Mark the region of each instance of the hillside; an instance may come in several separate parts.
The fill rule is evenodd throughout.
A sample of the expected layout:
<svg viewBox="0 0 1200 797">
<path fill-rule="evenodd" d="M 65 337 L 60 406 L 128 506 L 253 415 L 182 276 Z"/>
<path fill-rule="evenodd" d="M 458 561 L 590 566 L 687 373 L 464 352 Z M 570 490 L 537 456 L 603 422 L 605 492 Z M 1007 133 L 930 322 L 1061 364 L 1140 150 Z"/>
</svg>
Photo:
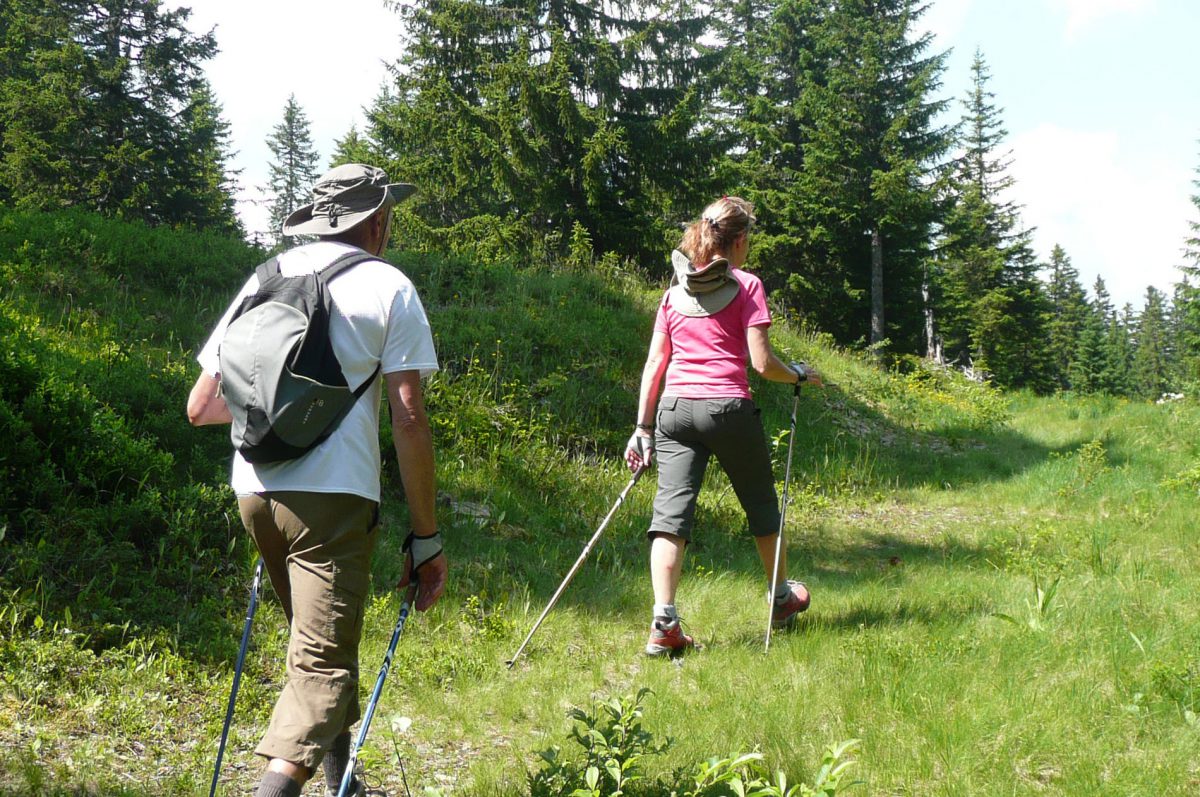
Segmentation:
<svg viewBox="0 0 1200 797">
<path fill-rule="evenodd" d="M 784 355 L 816 364 L 830 385 L 802 395 L 788 533 L 793 574 L 811 585 L 815 604 L 803 623 L 762 654 L 762 583 L 737 505 L 720 470 L 711 470 L 679 596 L 686 623 L 708 650 L 674 664 L 641 659 L 650 598 L 643 537 L 653 486 L 639 484 L 515 670 L 503 667 L 629 477 L 617 460 L 633 419 L 636 386 L 664 271 L 593 262 L 583 253 L 554 263 L 400 252 L 392 258 L 415 282 L 429 311 L 443 368 L 426 386 L 439 466 L 439 515 L 452 565 L 452 584 L 439 606 L 408 624 L 367 749 L 368 770 L 395 795 L 407 784 L 461 794 L 569 794 L 586 775 L 567 709 L 606 710 L 592 700 L 615 699 L 620 729 L 638 724 L 669 748 L 635 763 L 646 776 L 629 793 L 733 793 L 696 775 L 704 759 L 757 751 L 792 783 L 813 781 L 826 747 L 854 738 L 851 794 L 1191 794 L 1198 780 L 1197 547 L 1193 537 L 1200 414 L 1190 400 L 1160 406 L 1103 398 L 1007 396 L 911 361 L 888 371 L 796 324 L 778 323 L 771 336 Z M 196 370 L 190 354 L 261 253 L 222 238 L 107 221 L 85 214 L 0 212 L 0 435 L 4 436 L 0 577 L 0 794 L 206 794 L 254 561 L 222 482 L 229 457 L 224 430 L 189 428 L 182 407 Z M 258 616 L 226 767 L 226 794 L 247 790 L 259 768 L 250 752 L 282 677 L 283 617 L 269 589 Z M 373 677 L 399 606 L 388 586 L 398 574 L 405 515 L 394 467 L 386 466 L 385 539 L 376 558 L 362 669 Z M 754 382 L 782 479 L 790 390 Z M 563 746 L 557 770 L 535 753 Z"/>
</svg>

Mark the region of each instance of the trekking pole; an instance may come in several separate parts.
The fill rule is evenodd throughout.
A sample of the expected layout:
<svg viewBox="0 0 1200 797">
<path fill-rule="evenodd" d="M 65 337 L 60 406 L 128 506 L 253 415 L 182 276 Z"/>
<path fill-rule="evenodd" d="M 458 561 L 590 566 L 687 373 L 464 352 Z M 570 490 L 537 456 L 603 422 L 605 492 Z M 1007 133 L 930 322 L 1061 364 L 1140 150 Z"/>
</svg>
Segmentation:
<svg viewBox="0 0 1200 797">
<path fill-rule="evenodd" d="M 216 792 L 221 764 L 234 712 L 236 696 L 239 688 L 240 680 L 245 659 L 253 620 L 257 607 L 264 564 L 260 556 L 257 561 L 251 588 L 250 601 L 246 617 L 225 717 L 210 789 L 209 797 L 213 797 Z"/>
<path fill-rule="evenodd" d="M 382 665 L 380 670 L 354 745 L 350 752 L 350 756 L 337 793 L 337 797 L 348 797 L 356 762 L 363 745 L 382 691 L 385 679 L 391 667 L 393 656 L 416 596 L 418 585 L 413 574 L 414 581 L 407 591 Z"/>
<path fill-rule="evenodd" d="M 774 613 L 774 604 L 778 581 L 778 571 L 783 542 L 786 513 L 788 505 L 788 492 L 796 427 L 796 420 L 801 387 L 801 381 L 796 381 L 794 389 L 794 399 L 791 412 L 789 442 L 784 484 L 783 497 L 781 503 L 781 518 L 775 548 L 770 590 L 768 598 L 768 613 L 764 652 L 769 651 Z"/>
<path fill-rule="evenodd" d="M 511 669 L 533 636 L 563 593 L 601 535 L 609 522 L 625 499 L 630 490 L 648 467 L 644 466 L 637 470 L 620 494 L 612 507 L 554 594 L 546 607 L 512 658 L 506 661 L 506 667 Z"/>
</svg>

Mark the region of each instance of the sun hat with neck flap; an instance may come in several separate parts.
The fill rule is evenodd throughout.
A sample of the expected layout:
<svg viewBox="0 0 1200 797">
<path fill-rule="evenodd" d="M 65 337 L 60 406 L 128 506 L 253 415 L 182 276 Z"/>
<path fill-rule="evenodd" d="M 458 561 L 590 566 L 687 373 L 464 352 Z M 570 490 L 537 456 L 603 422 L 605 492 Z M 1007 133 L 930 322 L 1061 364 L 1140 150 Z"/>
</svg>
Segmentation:
<svg viewBox="0 0 1200 797">
<path fill-rule="evenodd" d="M 669 289 L 671 306 L 682 315 L 689 317 L 705 317 L 715 314 L 730 304 L 740 291 L 740 285 L 731 272 L 733 267 L 726 258 L 719 257 L 702 267 L 697 268 L 683 252 L 675 249 L 672 254 L 673 275 L 671 288 Z"/>
<path fill-rule="evenodd" d="M 313 202 L 294 211 L 282 225 L 282 233 L 289 236 L 302 235 L 330 236 L 342 234 L 369 218 L 388 201 L 394 204 L 411 196 L 417 190 L 414 185 L 403 183 L 389 183 L 387 175 L 382 169 L 364 164 L 351 163 L 336 167 L 325 174 L 317 181 L 312 190 Z"/>
</svg>

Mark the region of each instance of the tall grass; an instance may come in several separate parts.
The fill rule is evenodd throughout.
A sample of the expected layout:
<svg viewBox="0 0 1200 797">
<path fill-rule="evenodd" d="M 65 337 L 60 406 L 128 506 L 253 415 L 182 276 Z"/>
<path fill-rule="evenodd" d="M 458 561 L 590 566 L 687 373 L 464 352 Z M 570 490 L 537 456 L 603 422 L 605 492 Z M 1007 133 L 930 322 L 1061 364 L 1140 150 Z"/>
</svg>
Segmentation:
<svg viewBox="0 0 1200 797">
<path fill-rule="evenodd" d="M 584 711 L 644 694 L 636 721 L 666 749 L 641 757 L 629 794 L 697 793 L 699 772 L 723 773 L 743 754 L 761 755 L 761 780 L 815 783 L 829 749 L 854 738 L 851 793 L 878 795 L 1181 795 L 1195 792 L 1200 688 L 1195 535 L 1199 411 L 1190 401 L 1158 406 L 1098 398 L 1007 396 L 915 362 L 887 370 L 796 325 L 778 323 L 771 336 L 785 357 L 813 363 L 830 385 L 802 395 L 787 534 L 791 575 L 809 583 L 815 602 L 801 624 L 762 653 L 765 585 L 736 500 L 718 467 L 709 474 L 678 600 L 689 629 L 707 649 L 673 663 L 642 658 L 650 601 L 644 536 L 654 486 L 639 483 L 514 671 L 503 667 L 629 477 L 620 464 L 662 275 L 595 267 L 578 251 L 569 263 L 512 264 L 498 259 L 396 253 L 429 309 L 444 369 L 426 385 L 439 462 L 439 518 L 452 564 L 451 586 L 438 606 L 408 623 L 365 754 L 371 776 L 403 794 L 398 754 L 409 782 L 464 795 L 507 795 L 565 783 L 585 790 L 599 754 L 570 741 Z M 194 370 L 188 357 L 258 254 L 203 238 L 70 216 L 0 217 L 2 420 L 6 438 L 0 609 L 0 793 L 190 794 L 206 788 L 246 596 L 250 555 L 222 485 L 228 442 L 222 430 L 187 428 L 180 409 Z M 248 789 L 259 769 L 250 753 L 281 683 L 286 628 L 270 594 L 258 616 L 226 769 L 230 791 Z M 376 591 L 367 612 L 362 669 L 374 674 L 399 607 L 394 592 L 406 520 L 395 468 L 385 470 L 385 535 L 374 564 Z M 791 392 L 754 382 L 782 479 Z M 536 753 L 556 746 L 569 769 L 556 781 Z M 169 287 L 185 277 L 176 256 L 200 273 L 181 302 Z M 703 794 L 736 793 L 727 779 Z"/>
</svg>

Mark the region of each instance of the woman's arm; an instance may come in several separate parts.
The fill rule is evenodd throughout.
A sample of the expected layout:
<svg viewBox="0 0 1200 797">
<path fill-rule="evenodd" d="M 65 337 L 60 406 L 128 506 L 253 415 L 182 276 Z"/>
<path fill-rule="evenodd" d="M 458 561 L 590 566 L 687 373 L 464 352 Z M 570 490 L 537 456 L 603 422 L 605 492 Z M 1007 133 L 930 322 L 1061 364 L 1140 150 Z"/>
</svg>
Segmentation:
<svg viewBox="0 0 1200 797">
<path fill-rule="evenodd" d="M 665 332 L 655 331 L 652 337 L 646 362 L 643 369 L 639 394 L 637 421 L 639 425 L 649 426 L 653 425 L 656 403 L 662 378 L 670 358 L 671 346 L 669 338 Z"/>
<path fill-rule="evenodd" d="M 671 347 L 669 338 L 665 332 L 655 331 L 652 337 L 646 362 L 644 366 L 640 387 L 636 429 L 625 452 L 625 457 L 628 467 L 635 473 L 648 466 L 653 455 L 653 424 L 655 413 L 655 407 L 663 376 L 670 358 Z"/>
<path fill-rule="evenodd" d="M 768 338 L 767 325 L 758 325 L 747 328 L 747 338 L 752 364 L 756 372 L 768 380 L 793 384 L 800 380 L 797 371 L 785 364 L 773 351 Z M 816 386 L 821 386 L 821 379 L 815 370 L 806 367 L 806 381 Z"/>
<path fill-rule="evenodd" d="M 766 325 L 750 326 L 747 330 L 747 338 L 752 364 L 756 372 L 769 381 L 795 383 L 798 379 L 796 372 L 777 357 L 770 344 Z"/>
</svg>

